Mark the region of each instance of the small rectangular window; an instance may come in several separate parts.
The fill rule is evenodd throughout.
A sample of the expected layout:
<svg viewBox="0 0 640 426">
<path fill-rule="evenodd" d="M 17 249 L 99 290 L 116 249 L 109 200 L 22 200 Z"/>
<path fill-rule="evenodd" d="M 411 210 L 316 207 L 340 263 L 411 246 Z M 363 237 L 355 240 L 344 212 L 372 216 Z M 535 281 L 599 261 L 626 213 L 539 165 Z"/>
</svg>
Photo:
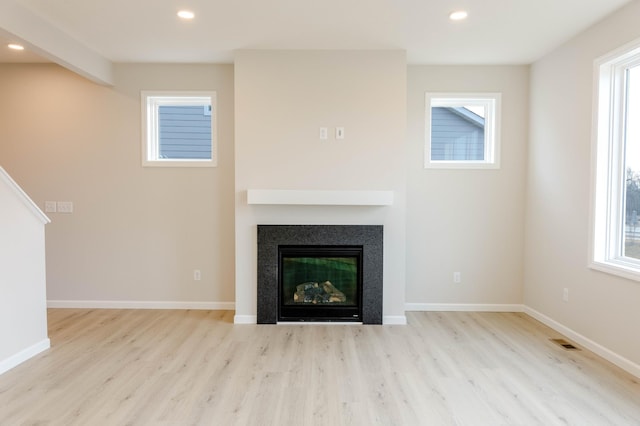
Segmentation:
<svg viewBox="0 0 640 426">
<path fill-rule="evenodd" d="M 216 92 L 154 92 L 142 91 L 142 117 L 143 133 L 142 142 L 143 166 L 194 167 L 212 167 L 216 165 Z"/>
<path fill-rule="evenodd" d="M 454 94 L 426 93 L 425 168 L 499 168 L 499 132 L 500 94 Z"/>
</svg>

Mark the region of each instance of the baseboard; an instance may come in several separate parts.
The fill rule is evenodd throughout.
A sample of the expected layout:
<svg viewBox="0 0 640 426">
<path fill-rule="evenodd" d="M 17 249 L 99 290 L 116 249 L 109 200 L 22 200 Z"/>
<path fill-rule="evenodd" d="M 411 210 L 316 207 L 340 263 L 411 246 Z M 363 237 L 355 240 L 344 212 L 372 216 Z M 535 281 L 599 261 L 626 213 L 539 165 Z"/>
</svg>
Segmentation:
<svg viewBox="0 0 640 426">
<path fill-rule="evenodd" d="M 47 300 L 47 308 L 66 308 L 89 309 L 174 309 L 197 310 L 235 310 L 235 302 L 203 302 L 189 301 L 185 302 L 181 301 L 112 301 L 90 300 Z"/>
<path fill-rule="evenodd" d="M 473 312 L 524 312 L 524 306 L 520 304 L 452 304 L 430 303 L 405 303 L 405 311 L 430 311 L 443 312 L 450 311 Z"/>
<path fill-rule="evenodd" d="M 257 316 L 255 315 L 235 315 L 234 318 L 234 324 L 257 324 Z"/>
<path fill-rule="evenodd" d="M 11 369 L 35 356 L 40 353 L 50 348 L 50 340 L 47 338 L 15 354 L 4 360 L 0 361 L 0 375 Z"/>
<path fill-rule="evenodd" d="M 525 313 L 567 337 L 576 343 L 591 351 L 610 362 L 638 378 L 640 378 L 640 366 L 632 361 L 625 358 L 612 351 L 567 327 L 545 315 L 525 305 L 524 310 Z"/>
<path fill-rule="evenodd" d="M 383 319 L 383 325 L 407 325 L 407 319 L 405 315 L 399 315 L 397 316 L 384 316 Z"/>
</svg>

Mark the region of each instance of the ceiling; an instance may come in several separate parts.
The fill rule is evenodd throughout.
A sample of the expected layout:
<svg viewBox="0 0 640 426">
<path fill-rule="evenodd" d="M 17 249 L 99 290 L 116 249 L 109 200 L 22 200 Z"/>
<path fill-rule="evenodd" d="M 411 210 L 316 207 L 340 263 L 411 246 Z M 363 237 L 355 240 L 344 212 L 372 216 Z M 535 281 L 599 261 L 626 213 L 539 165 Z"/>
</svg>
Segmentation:
<svg viewBox="0 0 640 426">
<path fill-rule="evenodd" d="M 6 48 L 6 45 L 21 41 L 13 37 L 0 34 L 0 63 L 29 63 L 48 62 L 48 60 L 30 50 L 16 51 Z"/>
<path fill-rule="evenodd" d="M 20 23 L 27 14 L 49 24 L 61 34 L 81 43 L 90 51 L 111 62 L 233 63 L 233 52 L 238 49 L 405 49 L 409 63 L 448 64 L 525 64 L 533 62 L 571 37 L 632 0 L 320 0 L 4 0 L 14 5 L 4 13 L 16 13 L 20 19 L 5 18 L 5 26 L 11 26 L 10 31 L 0 25 L 0 62 L 34 62 L 46 57 L 46 49 L 35 47 L 40 56 L 26 50 L 22 57 L 4 47 L 8 41 L 24 41 L 30 45 L 28 37 L 20 37 Z M 453 22 L 448 19 L 449 12 L 461 8 L 469 11 L 469 18 L 463 22 Z M 197 17 L 188 23 L 177 18 L 176 12 L 183 8 L 193 10 Z"/>
</svg>

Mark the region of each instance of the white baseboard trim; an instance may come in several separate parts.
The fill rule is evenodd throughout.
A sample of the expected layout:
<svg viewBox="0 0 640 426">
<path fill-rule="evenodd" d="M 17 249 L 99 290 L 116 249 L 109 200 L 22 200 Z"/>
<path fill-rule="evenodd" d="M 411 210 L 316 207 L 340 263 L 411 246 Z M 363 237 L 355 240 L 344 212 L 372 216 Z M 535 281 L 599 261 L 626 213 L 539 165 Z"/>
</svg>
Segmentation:
<svg viewBox="0 0 640 426">
<path fill-rule="evenodd" d="M 407 325 L 407 319 L 405 315 L 400 315 L 396 316 L 383 316 L 383 325 Z"/>
<path fill-rule="evenodd" d="M 524 305 L 518 304 L 452 304 L 430 303 L 405 303 L 405 311 L 429 311 L 444 312 L 449 311 L 472 312 L 524 312 Z"/>
<path fill-rule="evenodd" d="M 118 301 L 86 300 L 47 300 L 47 308 L 66 308 L 89 309 L 163 309 L 208 310 L 235 310 L 235 302 L 222 302 L 172 301 Z"/>
<path fill-rule="evenodd" d="M 35 356 L 40 353 L 50 348 L 50 340 L 47 338 L 9 357 L 4 360 L 0 361 L 0 375 L 11 369 Z"/>
<path fill-rule="evenodd" d="M 525 305 L 524 310 L 525 313 L 560 333 L 564 335 L 578 344 L 588 349 L 603 358 L 619 367 L 638 378 L 640 378 L 640 366 L 632 361 L 623 357 L 603 346 L 578 333 L 543 314 Z"/>
<path fill-rule="evenodd" d="M 234 324 L 257 324 L 257 315 L 235 315 L 234 318 Z"/>
</svg>

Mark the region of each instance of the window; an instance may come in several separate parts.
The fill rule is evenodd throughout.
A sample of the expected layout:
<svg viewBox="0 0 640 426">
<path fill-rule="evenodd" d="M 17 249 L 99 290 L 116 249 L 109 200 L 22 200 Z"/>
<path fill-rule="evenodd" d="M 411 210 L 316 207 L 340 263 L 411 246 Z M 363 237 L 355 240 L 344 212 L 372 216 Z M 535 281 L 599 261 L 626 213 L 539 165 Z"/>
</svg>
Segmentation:
<svg viewBox="0 0 640 426">
<path fill-rule="evenodd" d="M 594 159 L 592 235 L 591 241 L 593 257 L 591 265 L 593 268 L 634 279 L 640 280 L 640 225 L 639 221 L 640 209 L 640 123 L 637 118 L 640 114 L 640 43 L 636 42 L 596 61 L 596 75 L 595 100 L 596 98 L 594 137 Z"/>
<path fill-rule="evenodd" d="M 425 168 L 499 168 L 499 139 L 500 94 L 454 94 L 426 93 Z"/>
<path fill-rule="evenodd" d="M 142 91 L 142 125 L 143 129 L 142 144 L 143 166 L 194 167 L 211 167 L 216 166 L 216 92 L 148 92 Z"/>
</svg>

